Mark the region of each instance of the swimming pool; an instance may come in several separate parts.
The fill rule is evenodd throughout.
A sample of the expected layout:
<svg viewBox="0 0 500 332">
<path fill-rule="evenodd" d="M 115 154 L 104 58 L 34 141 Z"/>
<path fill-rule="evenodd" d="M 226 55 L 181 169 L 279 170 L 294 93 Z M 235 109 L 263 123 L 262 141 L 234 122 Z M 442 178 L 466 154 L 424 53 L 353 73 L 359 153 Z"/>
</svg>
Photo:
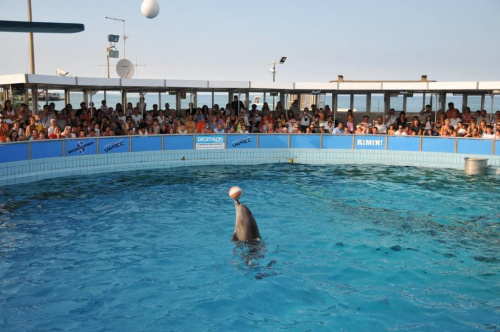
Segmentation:
<svg viewBox="0 0 500 332">
<path fill-rule="evenodd" d="M 68 177 L 1 188 L 0 225 L 1 256 L 0 265 L 0 330 L 39 330 L 49 329 L 106 331 L 115 330 L 326 330 L 494 330 L 500 328 L 500 214 L 498 206 L 500 179 L 493 177 L 466 177 L 461 171 L 361 165 L 314 166 L 291 164 L 270 164 L 250 166 L 209 166 L 111 173 L 87 177 Z M 235 210 L 227 191 L 234 184 L 244 189 L 241 201 L 251 209 L 257 220 L 264 242 L 257 248 L 239 247 L 230 241 L 234 226 Z"/>
</svg>

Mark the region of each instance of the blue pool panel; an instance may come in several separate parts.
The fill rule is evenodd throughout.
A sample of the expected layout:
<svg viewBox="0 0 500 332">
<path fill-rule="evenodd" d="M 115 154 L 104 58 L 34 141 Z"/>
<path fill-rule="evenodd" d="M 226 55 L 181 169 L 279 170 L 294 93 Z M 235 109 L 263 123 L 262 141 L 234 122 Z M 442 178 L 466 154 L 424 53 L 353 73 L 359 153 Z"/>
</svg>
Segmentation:
<svg viewBox="0 0 500 332">
<path fill-rule="evenodd" d="M 353 137 L 349 135 L 350 136 L 336 135 L 326 135 L 324 136 L 323 137 L 323 146 L 322 144 L 323 149 L 352 149 L 353 141 Z"/>
<path fill-rule="evenodd" d="M 478 139 L 459 139 L 458 142 L 457 152 L 460 153 L 476 154 L 480 154 L 491 155 L 492 153 L 492 148 L 493 142 L 492 140 Z"/>
<path fill-rule="evenodd" d="M 160 151 L 161 149 L 161 136 L 147 136 L 139 137 L 141 136 L 136 136 L 132 138 L 132 152 L 153 151 Z"/>
<path fill-rule="evenodd" d="M 31 143 L 31 159 L 39 159 L 46 158 L 63 157 L 63 141 L 58 140 L 56 141 L 39 141 Z"/>
<path fill-rule="evenodd" d="M 280 135 L 266 134 L 262 134 L 260 135 L 259 136 L 259 148 L 288 148 L 288 135 Z"/>
<path fill-rule="evenodd" d="M 419 151 L 420 149 L 420 139 L 419 137 L 407 136 L 395 136 L 390 138 L 388 142 L 388 150 L 393 151 Z"/>
<path fill-rule="evenodd" d="M 319 149 L 320 147 L 320 138 L 322 138 L 318 135 L 291 135 L 291 148 L 310 148 Z"/>
<path fill-rule="evenodd" d="M 426 152 L 455 153 L 455 138 L 449 138 L 437 137 L 433 138 L 429 137 L 423 137 L 422 140 L 422 151 Z"/>
<path fill-rule="evenodd" d="M 186 136 L 182 135 L 180 136 L 172 135 L 168 135 L 163 137 L 164 141 L 164 150 L 180 150 L 193 149 L 193 136 L 191 135 Z"/>
<path fill-rule="evenodd" d="M 12 162 L 26 160 L 28 159 L 28 151 L 27 144 L 11 143 L 13 144 L 0 144 L 0 162 Z"/>
</svg>

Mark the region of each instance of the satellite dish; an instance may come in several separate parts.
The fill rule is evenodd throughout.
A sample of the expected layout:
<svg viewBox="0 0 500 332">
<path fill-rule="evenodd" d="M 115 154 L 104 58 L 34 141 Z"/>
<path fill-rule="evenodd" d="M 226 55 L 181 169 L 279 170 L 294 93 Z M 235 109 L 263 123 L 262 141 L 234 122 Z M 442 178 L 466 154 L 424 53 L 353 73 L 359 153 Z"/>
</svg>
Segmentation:
<svg viewBox="0 0 500 332">
<path fill-rule="evenodd" d="M 116 70 L 119 77 L 123 79 L 127 79 L 132 78 L 135 73 L 135 68 L 133 64 L 130 60 L 125 59 L 121 59 L 117 64 L 116 66 Z"/>
<path fill-rule="evenodd" d="M 141 11 L 143 15 L 144 16 L 149 19 L 155 18 L 159 13 L 160 8 L 158 3 L 157 0 L 144 0 L 142 4 L 141 5 Z"/>
</svg>

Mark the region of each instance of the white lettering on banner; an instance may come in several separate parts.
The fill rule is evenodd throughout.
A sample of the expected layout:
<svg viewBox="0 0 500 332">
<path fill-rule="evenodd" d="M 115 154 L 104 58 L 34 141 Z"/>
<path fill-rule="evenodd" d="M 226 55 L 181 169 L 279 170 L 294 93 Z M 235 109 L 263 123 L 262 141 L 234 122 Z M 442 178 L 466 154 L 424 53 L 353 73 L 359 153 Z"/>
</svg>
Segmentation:
<svg viewBox="0 0 500 332">
<path fill-rule="evenodd" d="M 382 140 L 378 140 L 362 139 L 358 139 L 356 145 L 361 146 L 382 146 L 384 141 Z"/>
<path fill-rule="evenodd" d="M 197 142 L 223 142 L 223 137 L 197 137 Z"/>
<path fill-rule="evenodd" d="M 225 136 L 221 136 L 220 135 L 216 136 L 197 136 L 196 139 L 196 149 L 224 149 L 225 147 Z"/>
</svg>

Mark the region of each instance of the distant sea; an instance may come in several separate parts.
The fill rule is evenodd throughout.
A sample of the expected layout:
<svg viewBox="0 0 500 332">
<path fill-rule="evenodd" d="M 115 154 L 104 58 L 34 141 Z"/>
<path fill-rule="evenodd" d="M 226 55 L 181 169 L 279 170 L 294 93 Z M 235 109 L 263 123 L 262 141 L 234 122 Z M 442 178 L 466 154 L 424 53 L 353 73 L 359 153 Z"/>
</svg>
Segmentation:
<svg viewBox="0 0 500 332">
<path fill-rule="evenodd" d="M 175 96 L 166 94 L 161 94 L 161 105 L 160 105 L 158 93 L 149 93 L 145 95 L 145 100 L 147 104 L 147 109 L 152 109 L 153 104 L 158 104 L 160 109 L 164 108 L 165 103 L 169 102 L 170 108 L 175 109 Z M 413 97 L 407 97 L 407 112 L 418 112 L 422 109 L 423 103 L 423 95 L 414 93 Z M 371 108 L 372 112 L 383 112 L 383 108 L 384 102 L 383 95 L 372 95 Z M 212 95 L 209 93 L 198 93 L 197 102 L 198 108 L 207 105 L 210 109 L 212 106 Z M 354 107 L 357 112 L 366 112 L 366 96 L 362 95 L 355 95 L 354 102 Z M 121 95 L 117 93 L 106 93 L 106 99 L 108 107 L 115 107 L 116 103 L 121 103 Z M 473 112 L 481 108 L 481 100 L 480 96 L 469 96 L 468 105 Z M 69 94 L 73 108 L 78 109 L 80 104 L 83 100 L 83 94 L 74 92 Z M 345 110 L 350 107 L 350 96 L 341 94 L 338 98 L 338 108 Z M 403 110 L 403 96 L 391 97 L 391 107 L 398 111 Z M 224 108 L 228 101 L 228 94 L 214 94 L 214 103 Z M 461 110 L 462 106 L 462 96 L 447 95 L 447 102 L 454 102 L 456 108 Z M 100 108 L 101 102 L 104 98 L 104 93 L 97 93 L 91 97 L 95 106 Z M 255 100 L 257 96 L 259 100 L 258 109 L 261 109 L 264 99 L 263 94 L 250 94 L 250 106 Z M 128 101 L 135 105 L 139 100 L 139 94 L 128 94 Z M 181 99 L 181 109 L 188 109 L 190 100 L 188 95 L 186 99 Z M 327 95 L 326 98 L 322 97 L 320 105 L 325 104 L 331 106 L 331 95 Z M 491 108 L 491 99 L 488 95 L 485 100 L 485 108 L 490 114 Z M 494 98 L 494 110 L 500 109 L 500 96 Z M 64 100 L 54 101 L 57 110 L 64 108 Z M 273 97 L 266 95 L 266 101 L 273 110 Z M 432 99 L 432 109 L 436 110 L 436 98 Z M 427 94 L 425 104 L 430 104 L 430 98 Z M 245 102 L 245 95 L 241 94 L 239 99 Z M 275 104 L 279 100 L 279 96 L 275 98 Z M 39 101 L 40 105 L 46 104 L 44 101 Z M 65 95 L 61 92 L 61 96 Z"/>
</svg>

